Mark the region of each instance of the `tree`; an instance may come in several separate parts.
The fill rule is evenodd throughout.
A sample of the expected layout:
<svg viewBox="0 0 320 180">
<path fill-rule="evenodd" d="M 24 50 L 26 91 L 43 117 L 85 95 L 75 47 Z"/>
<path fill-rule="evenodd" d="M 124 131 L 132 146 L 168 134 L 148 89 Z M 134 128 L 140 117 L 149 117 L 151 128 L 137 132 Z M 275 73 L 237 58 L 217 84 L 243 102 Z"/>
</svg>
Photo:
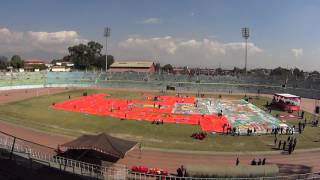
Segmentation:
<svg viewBox="0 0 320 180">
<path fill-rule="evenodd" d="M 276 68 L 272 70 L 271 71 L 270 75 L 273 76 L 285 76 L 289 74 L 290 70 L 283 68 L 280 67 Z"/>
<path fill-rule="evenodd" d="M 234 75 L 243 74 L 245 73 L 245 69 L 241 69 L 237 67 L 234 67 L 233 69 L 233 73 Z"/>
<path fill-rule="evenodd" d="M 69 54 L 62 59 L 66 60 L 65 59 L 73 62 L 76 69 L 80 69 L 80 70 L 96 68 L 97 69 L 104 69 L 105 67 L 105 55 L 102 55 L 101 53 L 103 46 L 97 42 L 91 41 L 86 44 L 81 44 L 73 46 L 68 48 Z M 112 62 L 113 64 L 113 56 L 108 55 L 108 67 Z"/>
<path fill-rule="evenodd" d="M 71 55 L 66 55 L 68 56 L 64 56 L 62 60 L 64 62 L 70 62 L 71 61 L 70 56 Z"/>
<path fill-rule="evenodd" d="M 88 54 L 89 50 L 87 45 L 83 44 L 78 44 L 80 45 L 73 46 L 68 48 L 68 49 L 70 56 L 70 60 L 74 63 L 75 67 L 75 68 L 80 69 L 82 70 L 87 69 L 90 67 L 90 55 Z"/>
<path fill-rule="evenodd" d="M 92 41 L 91 41 L 87 43 L 87 54 L 90 66 L 90 69 L 101 69 L 105 68 L 105 63 L 103 59 L 102 58 L 101 52 L 103 47 L 102 45 L 96 42 Z"/>
<path fill-rule="evenodd" d="M 9 64 L 8 59 L 6 56 L 0 56 L 0 69 L 6 69 L 7 68 Z"/>
<path fill-rule="evenodd" d="M 266 77 L 267 72 L 266 74 L 267 69 L 259 68 L 255 68 L 257 69 L 251 69 L 250 72 L 254 77 Z"/>
<path fill-rule="evenodd" d="M 95 59 L 95 63 L 92 65 L 98 69 L 105 69 L 106 63 L 106 59 L 105 57 L 107 56 L 103 55 L 101 56 L 100 56 L 96 58 Z M 110 65 L 114 63 L 114 57 L 112 55 L 108 55 L 107 64 L 108 65 L 107 67 L 109 70 Z"/>
<path fill-rule="evenodd" d="M 107 65 L 108 65 L 107 67 L 109 70 L 110 66 L 111 65 L 114 63 L 114 57 L 112 55 L 108 55 L 107 60 Z"/>
<path fill-rule="evenodd" d="M 304 77 L 304 72 L 303 71 L 298 69 L 299 68 L 294 68 L 293 71 L 293 75 L 298 78 L 300 77 Z"/>
<path fill-rule="evenodd" d="M 320 74 L 318 71 L 312 71 L 310 74 L 310 75 L 319 76 Z"/>
<path fill-rule="evenodd" d="M 88 49 L 89 50 L 88 54 L 92 56 L 101 56 L 101 52 L 103 47 L 102 45 L 96 42 L 92 41 L 91 41 L 87 43 Z"/>
<path fill-rule="evenodd" d="M 50 63 L 54 65 L 58 62 L 62 61 L 59 59 L 53 59 Z"/>
<path fill-rule="evenodd" d="M 222 68 L 221 69 L 220 67 L 216 69 L 216 73 L 219 75 L 221 75 L 223 71 Z"/>
<path fill-rule="evenodd" d="M 10 64 L 14 69 L 18 69 L 23 67 L 23 62 L 20 56 L 18 55 L 13 55 L 11 58 Z"/>
<path fill-rule="evenodd" d="M 162 67 L 163 71 L 165 71 L 171 73 L 173 72 L 173 66 L 171 64 L 167 64 Z"/>
</svg>

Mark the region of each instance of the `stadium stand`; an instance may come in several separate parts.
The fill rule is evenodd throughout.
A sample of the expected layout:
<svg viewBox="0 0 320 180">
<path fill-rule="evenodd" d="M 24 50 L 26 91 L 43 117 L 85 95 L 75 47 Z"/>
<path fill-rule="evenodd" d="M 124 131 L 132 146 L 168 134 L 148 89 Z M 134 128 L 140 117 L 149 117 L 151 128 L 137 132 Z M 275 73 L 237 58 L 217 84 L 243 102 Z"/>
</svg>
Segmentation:
<svg viewBox="0 0 320 180">
<path fill-rule="evenodd" d="M 20 72 L 18 73 L 1 73 L 0 76 L 0 87 L 11 86 L 32 85 L 43 85 L 45 82 L 47 78 L 46 76 L 46 72 Z"/>
<path fill-rule="evenodd" d="M 148 89 L 165 90 L 167 85 L 174 86 L 176 91 L 219 92 L 227 92 L 231 91 L 235 93 L 257 93 L 257 92 L 269 94 L 278 93 L 289 93 L 298 95 L 302 97 L 311 98 L 320 98 L 320 79 L 315 79 L 309 78 L 303 79 L 299 79 L 292 77 L 288 78 L 271 76 L 259 76 L 249 75 L 246 77 L 242 76 L 220 75 L 215 76 L 209 75 L 196 75 L 192 76 L 188 75 L 163 73 L 120 72 L 86 72 L 82 71 L 68 72 L 48 72 L 45 71 L 41 72 L 6 73 L 0 73 L 0 88 L 8 87 L 7 88 L 25 88 L 29 86 L 40 86 L 44 87 L 65 86 L 85 86 L 110 87 L 125 88 Z"/>
<path fill-rule="evenodd" d="M 84 72 L 78 71 L 80 72 L 48 72 L 47 75 L 47 85 L 58 85 L 64 84 L 66 85 L 71 84 L 78 85 L 89 85 L 87 86 L 93 85 L 96 81 L 100 74 L 99 72 Z"/>
</svg>

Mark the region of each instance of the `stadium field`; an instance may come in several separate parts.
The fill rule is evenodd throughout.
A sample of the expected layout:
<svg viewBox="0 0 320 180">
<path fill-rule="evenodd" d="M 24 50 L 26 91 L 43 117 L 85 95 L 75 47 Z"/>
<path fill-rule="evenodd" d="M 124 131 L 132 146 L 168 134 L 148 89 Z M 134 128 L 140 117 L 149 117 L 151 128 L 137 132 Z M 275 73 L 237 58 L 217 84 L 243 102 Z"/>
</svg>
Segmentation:
<svg viewBox="0 0 320 180">
<path fill-rule="evenodd" d="M 211 134 L 202 141 L 191 138 L 191 134 L 197 132 L 201 131 L 200 127 L 193 125 L 164 123 L 164 125 L 154 125 L 149 122 L 142 121 L 122 120 L 107 116 L 84 114 L 57 109 L 49 108 L 53 103 L 57 103 L 65 101 L 71 96 L 72 98 L 82 96 L 85 91 L 90 94 L 97 93 L 109 93 L 113 98 L 124 99 L 142 99 L 143 92 L 121 91 L 97 89 L 89 89 L 87 90 L 76 90 L 50 95 L 41 96 L 10 103 L 0 106 L 0 119 L 12 123 L 51 133 L 60 134 L 76 137 L 82 134 L 93 133 L 106 132 L 119 137 L 135 140 L 142 143 L 143 147 L 167 149 L 189 150 L 212 151 L 226 151 L 230 152 L 247 151 L 268 151 L 274 149 L 273 140 L 273 135 L 249 136 L 228 136 L 215 134 Z M 320 146 L 315 140 L 318 136 L 319 128 L 314 128 L 307 126 L 303 134 L 298 137 L 298 144 L 297 149 L 315 148 Z M 261 108 L 269 99 L 266 97 L 257 98 L 253 97 L 250 102 Z M 227 99 L 242 99 L 241 95 L 223 95 L 222 98 Z M 297 124 L 299 119 L 290 119 L 285 123 L 292 124 Z M 279 139 L 287 140 L 287 135 L 281 135 Z M 218 97 L 217 93 L 205 96 L 210 97 Z M 311 120 L 311 114 L 307 113 L 307 118 Z M 272 111 L 275 116 L 279 111 Z"/>
</svg>

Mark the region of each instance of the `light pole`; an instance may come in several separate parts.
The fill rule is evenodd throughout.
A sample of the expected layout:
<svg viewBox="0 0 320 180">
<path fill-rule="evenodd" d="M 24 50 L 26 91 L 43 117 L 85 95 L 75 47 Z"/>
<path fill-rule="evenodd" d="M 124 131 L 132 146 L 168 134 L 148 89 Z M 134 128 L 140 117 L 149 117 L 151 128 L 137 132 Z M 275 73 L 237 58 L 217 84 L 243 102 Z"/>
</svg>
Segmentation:
<svg viewBox="0 0 320 180">
<path fill-rule="evenodd" d="M 104 36 L 106 39 L 106 43 L 105 47 L 106 51 L 106 64 L 105 69 L 106 67 L 106 73 L 107 71 L 107 64 L 108 66 L 107 61 L 108 56 L 107 47 L 107 40 L 109 36 L 110 38 L 110 28 L 108 27 L 106 27 L 104 31 Z"/>
<path fill-rule="evenodd" d="M 242 36 L 245 40 L 245 73 L 247 77 L 247 43 L 249 36 L 249 29 L 248 27 L 244 27 L 243 29 L 242 27 Z"/>
</svg>

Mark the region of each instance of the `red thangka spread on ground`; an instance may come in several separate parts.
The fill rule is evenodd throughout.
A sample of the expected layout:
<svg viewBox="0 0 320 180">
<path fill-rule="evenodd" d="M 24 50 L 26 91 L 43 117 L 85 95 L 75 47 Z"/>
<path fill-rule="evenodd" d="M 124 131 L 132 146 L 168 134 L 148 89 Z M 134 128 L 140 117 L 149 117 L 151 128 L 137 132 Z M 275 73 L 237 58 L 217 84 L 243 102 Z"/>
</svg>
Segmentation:
<svg viewBox="0 0 320 180">
<path fill-rule="evenodd" d="M 156 96 L 150 95 L 146 96 L 146 100 L 131 100 L 115 99 L 108 97 L 110 95 L 103 93 L 98 93 L 100 94 L 95 94 L 76 98 L 64 101 L 64 102 L 56 104 L 50 106 L 51 108 L 62 109 L 77 112 L 89 114 L 101 115 L 105 115 L 114 117 L 122 119 L 134 120 L 155 121 L 162 121 L 165 123 L 176 123 L 187 124 L 200 125 L 203 131 L 209 131 L 222 132 L 222 128 L 224 124 L 229 124 L 227 118 L 223 116 L 219 116 L 215 114 L 208 114 L 204 115 L 200 114 L 177 114 L 171 113 L 176 103 L 187 103 L 194 104 L 196 100 L 196 97 L 161 96 Z M 153 99 L 156 97 L 156 100 Z"/>
</svg>

